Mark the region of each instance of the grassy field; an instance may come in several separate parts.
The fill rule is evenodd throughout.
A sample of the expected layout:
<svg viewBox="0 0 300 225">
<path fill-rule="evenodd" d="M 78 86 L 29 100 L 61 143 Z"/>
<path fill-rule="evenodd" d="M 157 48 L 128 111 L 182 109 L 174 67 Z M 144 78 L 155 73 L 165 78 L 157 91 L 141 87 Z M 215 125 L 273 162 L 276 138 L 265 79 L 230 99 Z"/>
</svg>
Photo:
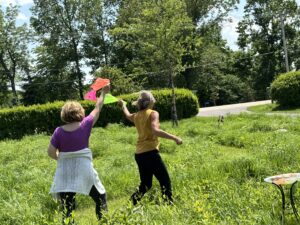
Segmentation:
<svg viewBox="0 0 300 225">
<path fill-rule="evenodd" d="M 93 130 L 90 145 L 94 155 L 94 165 L 107 190 L 109 211 L 105 214 L 101 224 L 166 224 L 170 225 L 183 224 L 219 224 L 244 224 L 248 225 L 259 224 L 273 225 L 279 224 L 281 201 L 280 193 L 273 185 L 263 182 L 264 177 L 277 174 L 292 172 L 299 172 L 300 151 L 300 121 L 296 118 L 273 116 L 253 115 L 227 116 L 223 125 L 218 126 L 217 118 L 194 118 L 181 121 L 179 128 L 172 128 L 170 122 L 162 123 L 163 128 L 182 137 L 184 141 L 183 146 L 176 146 L 172 141 L 162 140 L 161 154 L 166 163 L 170 173 L 173 187 L 175 203 L 172 207 L 161 203 L 159 186 L 155 179 L 152 190 L 148 193 L 138 206 L 134 207 L 128 201 L 130 196 L 138 185 L 139 179 L 137 168 L 134 159 L 134 148 L 136 136 L 134 127 L 124 127 L 120 125 L 110 125 L 106 128 L 97 128 Z M 27 136 L 19 141 L 0 141 L 0 224 L 6 225 L 49 224 L 59 224 L 61 219 L 59 212 L 59 204 L 51 199 L 49 192 L 55 169 L 56 163 L 48 157 L 46 151 L 50 137 L 46 135 Z M 89 197 L 77 195 L 78 206 L 74 216 L 77 222 L 82 225 L 97 224 L 93 202 Z M 286 219 L 288 224 L 297 224 L 288 206 Z M 300 194 L 296 191 L 296 204 L 300 205 Z"/>
<path fill-rule="evenodd" d="M 270 104 L 254 106 L 248 108 L 249 111 L 260 113 L 293 113 L 297 114 L 300 113 L 300 108 L 283 108 L 279 106 L 280 105 L 273 103 L 275 104 Z"/>
</svg>

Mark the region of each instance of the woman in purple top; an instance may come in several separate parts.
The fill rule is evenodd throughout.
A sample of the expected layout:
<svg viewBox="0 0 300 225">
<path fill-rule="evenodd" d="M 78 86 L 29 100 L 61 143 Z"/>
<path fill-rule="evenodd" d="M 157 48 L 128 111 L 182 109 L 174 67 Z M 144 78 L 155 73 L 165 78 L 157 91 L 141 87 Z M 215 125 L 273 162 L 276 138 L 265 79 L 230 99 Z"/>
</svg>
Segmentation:
<svg viewBox="0 0 300 225">
<path fill-rule="evenodd" d="M 89 148 L 89 139 L 93 125 L 97 122 L 100 112 L 102 108 L 105 96 L 110 91 L 110 86 L 108 85 L 103 88 L 100 96 L 97 100 L 94 110 L 89 115 L 85 117 L 85 113 L 83 107 L 77 102 L 67 102 L 63 107 L 61 111 L 61 118 L 65 125 L 56 128 L 52 136 L 48 149 L 48 155 L 55 160 L 57 160 L 57 166 L 54 178 L 50 192 L 54 198 L 60 199 L 63 207 L 63 224 L 74 223 L 72 213 L 75 207 L 75 197 L 76 193 L 79 193 L 91 196 L 96 204 L 96 215 L 99 221 L 102 216 L 102 209 L 107 209 L 106 200 L 106 195 L 104 187 L 101 182 L 96 171 L 93 167 L 92 160 L 92 154 Z"/>
</svg>

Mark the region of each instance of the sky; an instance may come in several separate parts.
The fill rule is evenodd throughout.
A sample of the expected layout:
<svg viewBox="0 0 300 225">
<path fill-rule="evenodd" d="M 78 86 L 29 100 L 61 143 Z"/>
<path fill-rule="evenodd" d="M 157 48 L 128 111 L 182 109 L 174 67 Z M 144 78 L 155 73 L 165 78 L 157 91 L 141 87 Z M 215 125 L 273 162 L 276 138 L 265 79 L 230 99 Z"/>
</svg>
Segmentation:
<svg viewBox="0 0 300 225">
<path fill-rule="evenodd" d="M 238 22 L 242 19 L 243 15 L 243 7 L 245 6 L 246 0 L 241 0 L 237 10 L 234 10 L 230 12 L 228 18 L 230 18 L 230 20 L 226 21 L 224 21 L 222 25 L 223 27 L 222 34 L 223 38 L 227 41 L 228 45 L 231 49 L 235 50 L 239 49 L 236 43 L 238 36 L 236 29 Z M 20 5 L 20 12 L 18 16 L 17 23 L 22 24 L 25 22 L 28 23 L 31 14 L 29 9 L 33 4 L 33 0 L 0 0 L 0 6 L 5 7 L 9 4 L 16 4 Z M 300 0 L 296 0 L 299 5 L 300 5 Z"/>
<path fill-rule="evenodd" d="M 228 21 L 223 23 L 223 29 L 222 34 L 225 40 L 227 40 L 228 44 L 233 50 L 237 50 L 237 46 L 235 43 L 237 39 L 238 35 L 235 28 L 237 26 L 238 22 L 242 17 L 243 7 L 245 4 L 245 0 L 241 0 L 241 4 L 239 5 L 238 10 L 235 10 L 231 12 L 229 16 L 231 20 L 231 22 Z M 23 24 L 24 22 L 29 23 L 29 20 L 31 13 L 29 9 L 33 4 L 33 0 L 0 0 L 0 4 L 2 8 L 7 6 L 9 4 L 18 4 L 20 7 L 20 12 L 17 19 L 17 23 L 19 24 Z"/>
<path fill-rule="evenodd" d="M 243 14 L 243 9 L 246 3 L 246 0 L 241 0 L 239 5 L 238 5 L 237 9 L 233 10 L 229 13 L 228 18 L 231 20 L 224 21 L 222 25 L 223 29 L 222 30 L 222 35 L 225 40 L 226 40 L 229 47 L 234 50 L 238 50 L 238 47 L 236 43 L 237 42 L 238 34 L 236 31 L 236 27 L 237 27 L 239 21 L 242 20 Z"/>
<path fill-rule="evenodd" d="M 232 10 L 229 14 L 228 19 L 229 17 L 231 21 L 224 21 L 222 25 L 223 25 L 222 34 L 223 38 L 227 41 L 229 47 L 234 50 L 238 50 L 238 47 L 236 43 L 238 37 L 238 33 L 236 32 L 236 28 L 238 24 L 239 21 L 242 20 L 243 14 L 243 9 L 246 4 L 246 0 L 240 0 L 240 3 L 237 10 Z M 300 0 L 296 0 L 297 4 L 300 5 Z"/>
</svg>

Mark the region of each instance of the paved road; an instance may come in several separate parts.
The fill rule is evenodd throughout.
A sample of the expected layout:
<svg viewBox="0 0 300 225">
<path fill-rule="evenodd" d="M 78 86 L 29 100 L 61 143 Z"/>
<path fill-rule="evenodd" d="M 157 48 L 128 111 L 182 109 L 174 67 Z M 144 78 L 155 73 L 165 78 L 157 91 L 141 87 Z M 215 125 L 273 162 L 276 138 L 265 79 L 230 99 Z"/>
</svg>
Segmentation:
<svg viewBox="0 0 300 225">
<path fill-rule="evenodd" d="M 216 116 L 230 114 L 238 114 L 242 112 L 250 112 L 246 109 L 251 106 L 262 105 L 271 103 L 271 100 L 267 100 L 265 101 L 261 101 L 244 103 L 228 105 L 219 106 L 211 107 L 200 108 L 199 112 L 197 116 L 208 117 L 212 116 Z"/>
</svg>

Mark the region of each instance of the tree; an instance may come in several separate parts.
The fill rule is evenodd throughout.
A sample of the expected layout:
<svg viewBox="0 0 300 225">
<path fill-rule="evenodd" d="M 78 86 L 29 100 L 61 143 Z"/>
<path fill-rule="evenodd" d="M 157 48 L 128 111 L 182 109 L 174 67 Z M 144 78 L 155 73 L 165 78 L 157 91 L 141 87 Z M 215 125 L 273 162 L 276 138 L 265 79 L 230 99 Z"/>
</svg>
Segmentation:
<svg viewBox="0 0 300 225">
<path fill-rule="evenodd" d="M 184 2 L 176 0 L 154 1 L 145 1 L 129 0 L 124 2 L 119 11 L 119 16 L 116 25 L 111 33 L 116 43 L 116 52 L 123 52 L 128 56 L 123 58 L 125 58 L 126 69 L 129 73 L 134 75 L 134 80 L 138 80 L 140 84 L 146 87 L 171 87 L 173 91 L 173 95 L 172 99 L 173 105 L 172 109 L 173 123 L 177 125 L 177 118 L 174 87 L 174 79 L 184 68 L 182 61 L 183 56 L 190 54 L 201 44 L 200 40 L 194 35 L 195 27 L 186 12 L 186 6 Z"/>
<path fill-rule="evenodd" d="M 74 81 L 74 73 L 68 69 L 68 50 L 60 47 L 59 44 L 55 45 L 38 46 L 35 50 L 35 53 L 38 59 L 35 66 L 34 71 L 34 76 L 28 78 L 26 84 L 23 85 L 24 94 L 23 95 L 23 104 L 28 105 L 42 103 L 52 102 L 56 100 L 77 99 L 78 97 L 77 90 L 77 86 Z"/>
<path fill-rule="evenodd" d="M 141 89 L 138 85 L 133 82 L 131 78 L 126 76 L 120 69 L 112 67 L 103 67 L 95 72 L 93 76 L 98 77 L 110 79 L 111 83 L 111 91 L 113 95 L 118 95 L 136 92 L 140 90 Z"/>
<path fill-rule="evenodd" d="M 224 18 L 232 8 L 236 6 L 237 3 L 239 3 L 239 0 L 221 0 L 223 1 L 215 0 L 185 0 L 186 4 L 186 8 L 189 16 L 191 17 L 194 24 L 197 25 L 200 23 L 206 23 L 205 21 L 209 20 L 214 23 L 218 23 L 222 22 Z"/>
<path fill-rule="evenodd" d="M 18 97 L 16 89 L 16 79 L 26 72 L 28 73 L 28 69 L 30 54 L 29 56 L 28 45 L 30 38 L 30 34 L 26 24 L 19 26 L 16 25 L 16 20 L 18 13 L 18 7 L 16 6 L 9 5 L 4 12 L 0 9 L 0 67 L 1 76 L 6 77 L 1 79 L 1 81 L 4 82 L 8 79 L 13 95 L 13 105 L 16 105 L 18 102 Z M 0 89 L 5 91 L 6 89 Z"/>
<path fill-rule="evenodd" d="M 31 20 L 32 25 L 39 36 L 39 40 L 43 46 L 49 49 L 54 48 L 55 44 L 59 48 L 63 55 L 56 54 L 51 56 L 51 52 L 45 51 L 43 52 L 49 54 L 48 57 L 59 57 L 58 64 L 60 60 L 66 61 L 64 68 L 66 70 L 71 74 L 72 74 L 77 81 L 78 89 L 80 98 L 83 99 L 83 85 L 84 73 L 81 68 L 83 63 L 84 55 L 83 45 L 87 29 L 87 22 L 89 21 L 89 17 L 94 16 L 98 13 L 102 13 L 93 11 L 93 9 L 101 9 L 101 1 L 94 0 L 88 1 L 64 0 L 48 0 L 42 1 L 34 0 L 34 5 L 32 9 L 33 16 Z M 60 72 L 60 69 L 55 72 Z"/>
<path fill-rule="evenodd" d="M 238 42 L 239 47 L 244 51 L 251 53 L 252 57 L 259 56 L 259 59 L 253 62 L 254 71 L 251 75 L 253 78 L 254 84 L 254 88 L 256 91 L 256 96 L 258 99 L 262 99 L 266 98 L 266 90 L 267 88 L 273 80 L 276 74 L 279 74 L 285 71 L 284 56 L 281 27 L 281 19 L 283 18 L 285 22 L 286 35 L 288 42 L 288 46 L 293 46 L 299 33 L 296 28 L 295 24 L 299 23 L 299 15 L 296 13 L 299 12 L 299 8 L 294 0 L 262 0 L 256 1 L 252 0 L 248 0 L 244 10 L 245 12 L 243 20 L 238 24 L 238 31 L 239 35 Z M 297 57 L 293 54 L 294 59 L 290 60 L 290 67 L 299 57 L 299 52 Z"/>
<path fill-rule="evenodd" d="M 8 103 L 7 101 L 9 93 L 7 85 L 7 79 L 5 75 L 5 70 L 4 72 L 1 68 L 0 71 L 0 109 L 2 106 L 6 106 Z"/>
<path fill-rule="evenodd" d="M 88 15 L 86 21 L 86 35 L 83 42 L 84 55 L 87 60 L 88 64 L 92 69 L 94 71 L 103 66 L 108 66 L 110 65 L 112 46 L 113 44 L 108 32 L 108 31 L 113 25 L 114 21 L 116 17 L 116 2 L 109 0 L 105 0 L 100 4 L 95 4 L 92 8 L 87 11 Z"/>
</svg>

